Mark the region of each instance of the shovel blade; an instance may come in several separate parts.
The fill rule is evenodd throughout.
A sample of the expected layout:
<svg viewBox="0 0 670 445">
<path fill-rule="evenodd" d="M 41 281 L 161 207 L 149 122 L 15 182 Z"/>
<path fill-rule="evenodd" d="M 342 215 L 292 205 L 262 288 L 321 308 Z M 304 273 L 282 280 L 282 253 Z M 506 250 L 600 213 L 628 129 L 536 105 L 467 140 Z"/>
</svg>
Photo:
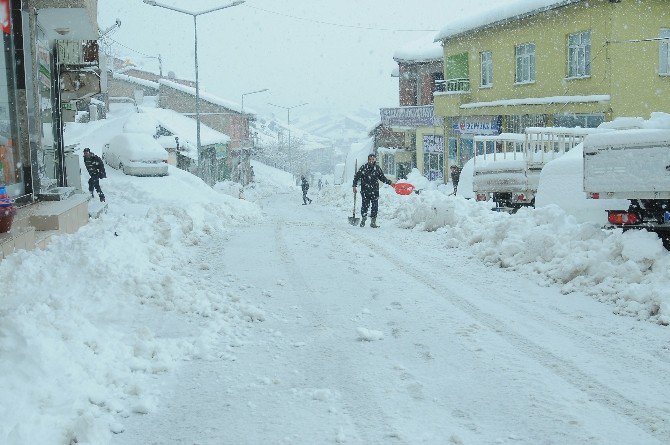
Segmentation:
<svg viewBox="0 0 670 445">
<path fill-rule="evenodd" d="M 358 225 L 360 222 L 360 218 L 354 217 L 348 217 L 349 223 L 352 225 Z"/>
</svg>

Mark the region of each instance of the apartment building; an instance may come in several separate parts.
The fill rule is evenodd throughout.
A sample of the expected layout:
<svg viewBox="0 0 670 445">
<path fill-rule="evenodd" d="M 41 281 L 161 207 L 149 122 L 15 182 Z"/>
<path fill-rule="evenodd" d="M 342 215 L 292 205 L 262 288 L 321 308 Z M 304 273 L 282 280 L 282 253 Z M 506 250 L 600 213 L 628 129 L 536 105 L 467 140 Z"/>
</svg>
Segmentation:
<svg viewBox="0 0 670 445">
<path fill-rule="evenodd" d="M 666 0 L 545 0 L 495 8 L 479 13 L 476 19 L 456 19 L 445 25 L 434 39 L 444 46 L 445 91 L 435 93 L 435 113 L 445 118 L 445 131 L 450 151 L 454 151 L 460 165 L 473 155 L 473 136 L 479 134 L 496 134 L 502 132 L 523 132 L 527 126 L 593 127 L 619 116 L 641 116 L 647 118 L 652 111 L 670 111 L 670 104 L 667 100 L 670 90 L 670 8 Z"/>
</svg>

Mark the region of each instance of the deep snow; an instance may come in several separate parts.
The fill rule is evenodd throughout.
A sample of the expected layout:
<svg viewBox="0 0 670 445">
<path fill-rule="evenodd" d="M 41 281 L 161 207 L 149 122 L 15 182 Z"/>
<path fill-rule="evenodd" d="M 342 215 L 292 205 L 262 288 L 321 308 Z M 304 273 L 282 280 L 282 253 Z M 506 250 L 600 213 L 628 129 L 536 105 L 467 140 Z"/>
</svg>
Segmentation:
<svg viewBox="0 0 670 445">
<path fill-rule="evenodd" d="M 348 226 L 352 200 L 350 184 L 309 191 L 315 203 L 304 207 L 290 177 L 255 163 L 257 183 L 239 193 L 239 186 L 221 183 L 213 190 L 192 175 L 173 168 L 164 178 L 130 178 L 111 168 L 102 183 L 110 210 L 75 234 L 59 237 L 44 251 L 19 252 L 0 263 L 0 443 L 17 444 L 323 443 L 594 444 L 667 444 L 670 415 L 670 354 L 669 255 L 653 235 L 641 232 L 602 231 L 595 223 L 579 223 L 556 206 L 505 214 L 491 212 L 487 204 L 450 196 L 450 186 L 436 187 L 411 175 L 421 194 L 398 197 L 387 187 L 382 188 L 379 230 Z M 118 106 L 106 121 L 68 126 L 66 138 L 96 152 L 121 129 L 133 110 Z"/>
</svg>

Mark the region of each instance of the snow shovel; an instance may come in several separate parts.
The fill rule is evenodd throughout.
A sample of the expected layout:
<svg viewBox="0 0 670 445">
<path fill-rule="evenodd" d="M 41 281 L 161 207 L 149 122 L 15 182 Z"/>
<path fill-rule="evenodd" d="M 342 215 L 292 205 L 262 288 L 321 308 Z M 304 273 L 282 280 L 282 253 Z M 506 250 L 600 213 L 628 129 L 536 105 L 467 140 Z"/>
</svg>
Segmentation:
<svg viewBox="0 0 670 445">
<path fill-rule="evenodd" d="M 354 192 L 354 204 L 352 216 L 348 218 L 350 224 L 355 226 L 359 224 L 360 220 L 361 219 L 356 217 L 356 200 L 357 194 L 358 193 Z M 357 171 L 357 161 L 356 159 L 355 168 L 355 174 Z"/>
</svg>

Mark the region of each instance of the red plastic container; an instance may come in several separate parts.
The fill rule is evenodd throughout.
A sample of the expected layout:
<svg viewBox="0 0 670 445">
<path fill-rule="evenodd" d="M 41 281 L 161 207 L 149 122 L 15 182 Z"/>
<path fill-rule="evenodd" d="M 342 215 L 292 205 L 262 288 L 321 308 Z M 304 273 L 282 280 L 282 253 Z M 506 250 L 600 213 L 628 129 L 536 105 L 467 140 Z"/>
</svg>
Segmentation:
<svg viewBox="0 0 670 445">
<path fill-rule="evenodd" d="M 409 195 L 413 192 L 415 188 L 412 184 L 408 183 L 397 183 L 394 187 L 396 193 L 400 195 Z"/>
<path fill-rule="evenodd" d="M 5 233 L 10 231 L 14 217 L 16 213 L 16 210 L 14 206 L 9 206 L 7 207 L 0 207 L 0 233 Z"/>
</svg>

